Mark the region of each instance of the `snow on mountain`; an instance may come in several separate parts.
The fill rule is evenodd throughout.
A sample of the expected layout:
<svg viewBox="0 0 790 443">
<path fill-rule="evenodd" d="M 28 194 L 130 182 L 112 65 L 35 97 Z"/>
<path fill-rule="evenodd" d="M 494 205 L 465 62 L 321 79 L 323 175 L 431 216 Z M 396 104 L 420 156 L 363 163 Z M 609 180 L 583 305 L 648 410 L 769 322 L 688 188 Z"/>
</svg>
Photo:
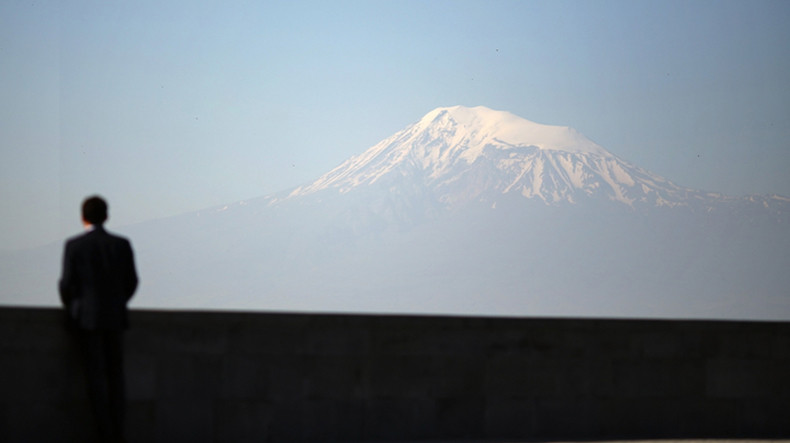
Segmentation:
<svg viewBox="0 0 790 443">
<path fill-rule="evenodd" d="M 603 198 L 628 205 L 683 206 L 714 197 L 698 191 L 678 186 L 664 178 L 624 161 L 571 128 L 538 124 L 506 112 L 480 106 L 472 108 L 456 106 L 432 110 L 417 122 L 372 147 L 360 155 L 353 157 L 309 184 L 295 189 L 288 198 L 304 196 L 325 190 L 335 190 L 343 194 L 364 185 L 402 186 L 405 179 L 411 180 L 415 186 L 426 186 L 437 201 L 447 206 L 467 203 L 471 200 L 489 201 L 495 204 L 498 195 L 515 193 L 529 199 L 538 199 L 547 204 L 574 203 L 589 197 Z"/>
</svg>

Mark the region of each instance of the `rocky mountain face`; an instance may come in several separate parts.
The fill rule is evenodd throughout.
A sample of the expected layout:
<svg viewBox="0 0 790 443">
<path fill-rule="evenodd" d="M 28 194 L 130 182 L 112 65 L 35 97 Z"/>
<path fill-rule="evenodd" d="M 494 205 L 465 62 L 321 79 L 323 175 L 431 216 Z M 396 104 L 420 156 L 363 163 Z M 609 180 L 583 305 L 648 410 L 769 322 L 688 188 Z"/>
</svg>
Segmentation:
<svg viewBox="0 0 790 443">
<path fill-rule="evenodd" d="M 570 128 L 537 124 L 503 111 L 496 111 L 483 107 L 469 108 L 457 107 L 435 109 L 418 122 L 386 139 L 359 156 L 355 156 L 310 184 L 297 188 L 288 197 L 294 199 L 329 189 L 344 194 L 361 187 L 377 186 L 396 194 L 410 188 L 418 188 L 429 195 L 443 208 L 452 208 L 474 201 L 486 201 L 495 204 L 500 197 L 516 194 L 551 205 L 565 203 L 576 204 L 592 199 L 613 201 L 632 207 L 684 207 L 705 211 L 734 200 L 720 194 L 703 192 L 679 186 L 664 178 L 624 161 Z M 786 210 L 790 198 L 752 196 L 751 200 L 757 200 L 769 209 Z"/>
<path fill-rule="evenodd" d="M 536 124 L 506 112 L 483 108 L 437 108 L 423 118 L 306 185 L 274 195 L 135 226 L 124 231 L 135 243 L 143 283 L 136 304 L 147 307 L 527 316 L 790 319 L 790 199 L 778 196 L 732 197 L 685 188 L 619 158 L 570 128 Z"/>
</svg>

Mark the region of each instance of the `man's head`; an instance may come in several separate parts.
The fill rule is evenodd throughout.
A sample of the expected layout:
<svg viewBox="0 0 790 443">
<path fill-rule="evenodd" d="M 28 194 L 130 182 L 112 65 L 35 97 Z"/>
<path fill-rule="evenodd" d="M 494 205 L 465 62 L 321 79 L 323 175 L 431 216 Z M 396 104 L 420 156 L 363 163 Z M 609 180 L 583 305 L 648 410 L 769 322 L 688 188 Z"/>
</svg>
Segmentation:
<svg viewBox="0 0 790 443">
<path fill-rule="evenodd" d="M 84 222 L 89 223 L 95 226 L 100 226 L 107 220 L 108 216 L 107 214 L 108 208 L 107 204 L 104 199 L 98 196 L 91 196 L 84 201 L 82 207 L 82 217 Z"/>
</svg>

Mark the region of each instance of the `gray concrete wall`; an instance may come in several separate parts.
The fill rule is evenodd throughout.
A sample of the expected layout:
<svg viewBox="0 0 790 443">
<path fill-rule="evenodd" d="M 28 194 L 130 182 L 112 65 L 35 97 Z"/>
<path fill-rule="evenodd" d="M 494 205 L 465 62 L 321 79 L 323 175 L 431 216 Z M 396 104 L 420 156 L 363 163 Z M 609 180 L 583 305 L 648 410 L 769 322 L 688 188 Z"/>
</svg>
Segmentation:
<svg viewBox="0 0 790 443">
<path fill-rule="evenodd" d="M 471 318 L 341 315 L 206 313 L 134 311 L 127 339 L 128 433 L 129 441 L 325 441 L 564 439 L 764 437 L 790 438 L 790 323 Z M 93 437 L 80 365 L 73 338 L 62 330 L 59 310 L 0 308 L 0 441 L 90 441 Z"/>
</svg>

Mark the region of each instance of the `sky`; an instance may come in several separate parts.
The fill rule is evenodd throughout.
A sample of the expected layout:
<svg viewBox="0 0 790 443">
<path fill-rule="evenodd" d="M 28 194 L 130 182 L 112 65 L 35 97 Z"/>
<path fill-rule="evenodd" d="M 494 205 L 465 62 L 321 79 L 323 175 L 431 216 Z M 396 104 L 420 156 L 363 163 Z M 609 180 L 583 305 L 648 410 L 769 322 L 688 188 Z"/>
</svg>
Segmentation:
<svg viewBox="0 0 790 443">
<path fill-rule="evenodd" d="M 123 226 L 282 191 L 306 183 L 421 118 L 434 108 L 454 105 L 481 106 L 508 111 L 538 123 L 571 126 L 617 156 L 684 186 L 734 195 L 790 193 L 790 1 L 325 1 L 249 2 L 189 1 L 5 1 L 0 4 L 0 249 L 22 249 L 60 241 L 80 230 L 79 206 L 84 197 L 97 193 L 109 199 L 111 228 L 123 232 Z"/>
</svg>

